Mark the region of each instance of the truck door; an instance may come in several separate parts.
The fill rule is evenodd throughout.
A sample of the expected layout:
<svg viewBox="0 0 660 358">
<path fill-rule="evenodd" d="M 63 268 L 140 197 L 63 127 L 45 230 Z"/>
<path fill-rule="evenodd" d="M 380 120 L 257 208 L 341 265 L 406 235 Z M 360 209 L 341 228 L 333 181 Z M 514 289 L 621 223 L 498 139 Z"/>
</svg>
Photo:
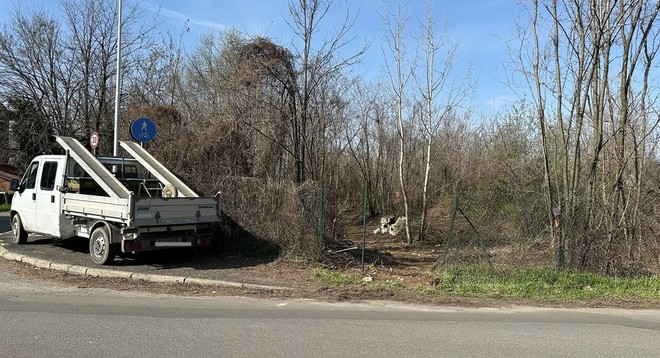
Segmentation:
<svg viewBox="0 0 660 358">
<path fill-rule="evenodd" d="M 60 208 L 61 204 L 59 188 L 56 184 L 59 162 L 55 160 L 44 159 L 42 162 L 38 184 L 36 186 L 36 191 L 35 210 L 38 229 L 35 231 L 45 234 L 58 237 L 60 236 Z"/>
<path fill-rule="evenodd" d="M 37 175 L 40 163 L 39 159 L 35 159 L 29 166 L 20 182 L 21 190 L 15 193 L 12 202 L 12 210 L 15 210 L 20 216 L 24 229 L 29 232 L 34 232 L 36 228 L 36 216 L 35 212 L 36 202 L 36 187 Z"/>
</svg>

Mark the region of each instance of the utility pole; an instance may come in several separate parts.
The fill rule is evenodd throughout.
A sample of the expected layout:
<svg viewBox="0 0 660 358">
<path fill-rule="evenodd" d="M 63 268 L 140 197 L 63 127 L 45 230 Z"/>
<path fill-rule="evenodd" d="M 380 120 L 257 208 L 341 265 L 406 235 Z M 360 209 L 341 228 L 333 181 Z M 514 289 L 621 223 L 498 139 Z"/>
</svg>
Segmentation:
<svg viewBox="0 0 660 358">
<path fill-rule="evenodd" d="M 118 0 L 118 13 L 117 36 L 116 66 L 116 74 L 115 97 L 114 129 L 114 133 L 113 156 L 118 156 L 118 131 L 119 119 L 120 97 L 121 69 L 121 31 L 122 17 L 121 13 L 122 9 L 122 0 Z"/>
</svg>

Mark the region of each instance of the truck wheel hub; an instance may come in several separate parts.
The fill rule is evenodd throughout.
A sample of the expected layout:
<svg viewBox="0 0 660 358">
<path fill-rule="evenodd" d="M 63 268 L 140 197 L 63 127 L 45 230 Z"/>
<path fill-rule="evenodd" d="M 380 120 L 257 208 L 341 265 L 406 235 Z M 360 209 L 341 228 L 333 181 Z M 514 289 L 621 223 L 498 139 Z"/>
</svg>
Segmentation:
<svg viewBox="0 0 660 358">
<path fill-rule="evenodd" d="M 101 256 L 103 253 L 105 249 L 105 243 L 103 238 L 101 237 L 97 237 L 94 241 L 93 248 L 94 254 L 97 256 Z"/>
</svg>

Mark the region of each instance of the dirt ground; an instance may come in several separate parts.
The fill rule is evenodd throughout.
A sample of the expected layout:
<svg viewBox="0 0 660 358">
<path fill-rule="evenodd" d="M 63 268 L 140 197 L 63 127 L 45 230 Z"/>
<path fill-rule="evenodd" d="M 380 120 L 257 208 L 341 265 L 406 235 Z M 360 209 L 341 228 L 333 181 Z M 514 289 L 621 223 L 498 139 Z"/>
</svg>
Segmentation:
<svg viewBox="0 0 660 358">
<path fill-rule="evenodd" d="M 518 306 L 591 307 L 654 308 L 660 308 L 660 302 L 631 301 L 545 302 L 511 299 L 482 299 L 435 295 L 420 293 L 418 287 L 430 287 L 434 284 L 430 272 L 437 259 L 443 257 L 444 248 L 436 245 L 406 245 L 402 235 L 396 237 L 388 235 L 367 235 L 365 255 L 365 274 L 362 275 L 361 262 L 362 252 L 361 248 L 362 232 L 358 228 L 347 233 L 350 240 L 337 247 L 327 249 L 321 262 L 301 259 L 297 257 L 281 257 L 273 260 L 227 255 L 217 258 L 223 262 L 222 271 L 230 277 L 268 277 L 271 285 L 289 287 L 284 290 L 262 290 L 201 286 L 186 284 L 173 285 L 123 279 L 115 279 L 81 276 L 43 269 L 12 261 L 0 260 L 0 266 L 17 274 L 84 288 L 107 288 L 115 290 L 132 290 L 186 296 L 245 296 L 269 299 L 304 298 L 326 301 L 353 301 L 386 300 L 428 305 L 496 307 Z M 366 276 L 371 277 L 371 283 L 338 286 L 325 283 L 313 278 L 312 272 L 319 267 L 323 267 L 359 278 Z"/>
</svg>

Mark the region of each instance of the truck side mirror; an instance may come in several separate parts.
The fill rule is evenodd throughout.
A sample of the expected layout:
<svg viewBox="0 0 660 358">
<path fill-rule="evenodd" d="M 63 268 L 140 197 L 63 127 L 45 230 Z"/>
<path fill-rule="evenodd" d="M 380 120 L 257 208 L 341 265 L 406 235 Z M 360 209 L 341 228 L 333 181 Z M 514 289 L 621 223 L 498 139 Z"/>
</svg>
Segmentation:
<svg viewBox="0 0 660 358">
<path fill-rule="evenodd" d="M 10 189 L 11 191 L 15 191 L 22 192 L 23 190 L 22 186 L 20 185 L 19 184 L 18 179 L 11 179 L 10 184 Z"/>
</svg>

